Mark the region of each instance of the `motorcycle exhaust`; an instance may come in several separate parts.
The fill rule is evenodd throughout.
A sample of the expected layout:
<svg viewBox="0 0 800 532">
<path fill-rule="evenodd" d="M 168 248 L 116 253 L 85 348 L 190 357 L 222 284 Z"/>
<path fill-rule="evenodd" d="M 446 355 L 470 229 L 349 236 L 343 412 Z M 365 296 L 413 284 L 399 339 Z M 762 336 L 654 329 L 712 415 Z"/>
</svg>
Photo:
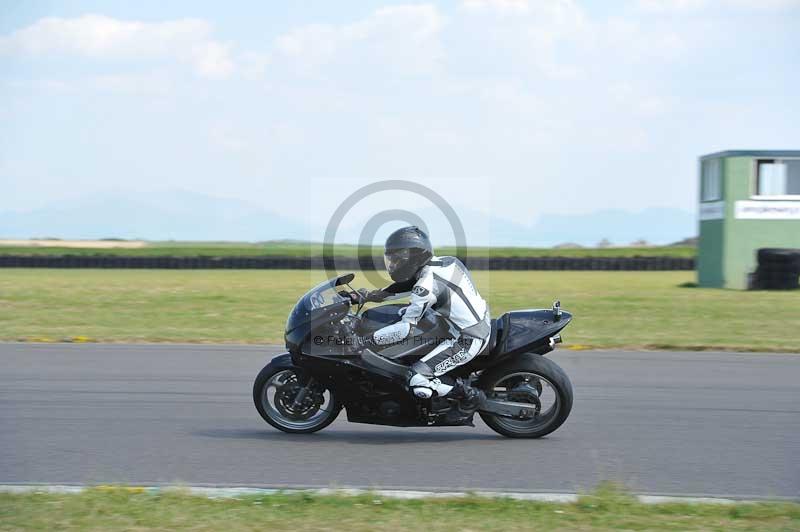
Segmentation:
<svg viewBox="0 0 800 532">
<path fill-rule="evenodd" d="M 551 349 L 554 349 L 555 345 L 558 344 L 562 343 L 562 338 L 560 334 L 557 334 L 549 338 L 549 344 Z"/>
</svg>

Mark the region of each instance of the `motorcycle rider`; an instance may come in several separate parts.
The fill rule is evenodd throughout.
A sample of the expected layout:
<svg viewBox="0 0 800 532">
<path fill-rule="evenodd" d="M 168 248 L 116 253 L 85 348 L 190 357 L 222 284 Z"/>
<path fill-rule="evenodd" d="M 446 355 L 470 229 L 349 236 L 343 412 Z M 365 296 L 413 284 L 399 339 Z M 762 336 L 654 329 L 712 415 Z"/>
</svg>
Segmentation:
<svg viewBox="0 0 800 532">
<path fill-rule="evenodd" d="M 477 290 L 464 264 L 455 257 L 435 257 L 429 237 L 415 225 L 396 230 L 387 238 L 384 256 L 387 270 L 394 283 L 386 288 L 363 294 L 366 300 L 378 302 L 410 295 L 410 304 L 401 310 L 402 317 L 399 322 L 383 327 L 369 336 L 360 338 L 359 343 L 363 346 L 371 344 L 385 345 L 402 341 L 410 334 L 412 329 L 429 309 L 443 317 L 451 327 L 452 338 L 443 339 L 426 355 L 410 367 L 408 385 L 415 396 L 429 399 L 434 393 L 441 397 L 449 396 L 460 400 L 460 409 L 473 412 L 484 398 L 483 392 L 470 386 L 461 379 L 454 379 L 444 376 L 447 372 L 470 361 L 484 349 L 491 334 L 489 307 Z"/>
</svg>

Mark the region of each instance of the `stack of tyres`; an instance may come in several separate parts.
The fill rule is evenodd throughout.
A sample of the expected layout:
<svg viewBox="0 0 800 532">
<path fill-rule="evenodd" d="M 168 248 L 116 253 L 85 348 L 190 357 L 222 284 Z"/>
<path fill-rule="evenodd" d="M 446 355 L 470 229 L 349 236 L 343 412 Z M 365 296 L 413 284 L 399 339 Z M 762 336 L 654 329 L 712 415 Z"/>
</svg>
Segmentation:
<svg viewBox="0 0 800 532">
<path fill-rule="evenodd" d="M 755 288 L 768 289 L 780 289 L 784 290 L 800 288 L 800 249 L 763 248 L 758 250 L 758 267 L 755 273 Z"/>
</svg>

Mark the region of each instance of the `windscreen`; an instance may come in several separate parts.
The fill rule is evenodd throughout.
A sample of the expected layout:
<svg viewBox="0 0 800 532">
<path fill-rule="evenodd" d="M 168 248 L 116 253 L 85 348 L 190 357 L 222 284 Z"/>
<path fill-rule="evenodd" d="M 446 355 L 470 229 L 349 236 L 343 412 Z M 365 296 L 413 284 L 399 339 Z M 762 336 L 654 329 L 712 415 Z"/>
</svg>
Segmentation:
<svg viewBox="0 0 800 532">
<path fill-rule="evenodd" d="M 337 289 L 343 281 L 347 281 L 348 276 L 341 277 L 332 279 L 323 282 L 311 289 L 299 300 L 288 317 L 286 331 L 290 331 L 312 320 L 317 310 L 348 300 L 337 293 Z"/>
</svg>

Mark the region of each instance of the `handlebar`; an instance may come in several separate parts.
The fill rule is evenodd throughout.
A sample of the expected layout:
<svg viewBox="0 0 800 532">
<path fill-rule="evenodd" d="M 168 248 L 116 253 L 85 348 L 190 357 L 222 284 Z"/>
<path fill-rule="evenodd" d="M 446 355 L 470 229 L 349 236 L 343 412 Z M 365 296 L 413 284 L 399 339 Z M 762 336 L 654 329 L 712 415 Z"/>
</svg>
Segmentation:
<svg viewBox="0 0 800 532">
<path fill-rule="evenodd" d="M 364 296 L 360 293 L 356 291 L 349 291 L 343 290 L 338 292 L 339 295 L 349 300 L 351 305 L 362 305 L 366 300 Z"/>
</svg>

